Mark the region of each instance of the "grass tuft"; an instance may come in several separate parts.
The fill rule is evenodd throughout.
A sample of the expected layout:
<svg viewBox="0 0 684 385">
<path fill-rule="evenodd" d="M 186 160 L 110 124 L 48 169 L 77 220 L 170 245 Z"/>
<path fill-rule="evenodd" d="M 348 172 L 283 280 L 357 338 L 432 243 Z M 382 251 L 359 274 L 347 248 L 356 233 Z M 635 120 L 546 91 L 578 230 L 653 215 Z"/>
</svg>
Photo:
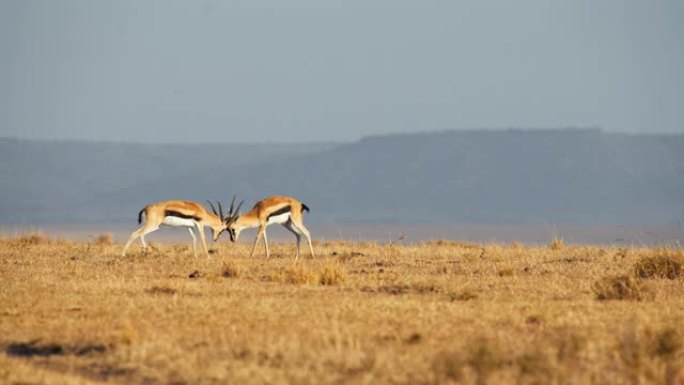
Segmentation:
<svg viewBox="0 0 684 385">
<path fill-rule="evenodd" d="M 226 278 L 235 278 L 240 276 L 244 270 L 243 266 L 236 262 L 231 260 L 223 263 L 221 275 Z"/>
<path fill-rule="evenodd" d="M 671 327 L 667 327 L 658 333 L 655 337 L 654 346 L 653 350 L 656 356 L 662 357 L 668 359 L 675 357 L 684 344 L 681 334 L 676 329 Z"/>
<path fill-rule="evenodd" d="M 313 272 L 306 266 L 302 265 L 297 265 L 284 269 L 284 281 L 288 283 L 297 285 L 306 284 L 312 284 L 318 282 L 318 276 Z"/>
<path fill-rule="evenodd" d="M 635 264 L 634 269 L 635 275 L 639 278 L 659 278 L 676 279 L 682 275 L 682 254 L 681 250 L 675 251 L 671 249 L 663 248 L 655 250 L 652 256 L 642 258 Z"/>
<path fill-rule="evenodd" d="M 347 278 L 347 274 L 346 270 L 342 264 L 331 262 L 329 262 L 321 268 L 319 275 L 319 283 L 322 285 L 335 285 L 340 284 L 345 282 Z"/>
<path fill-rule="evenodd" d="M 104 233 L 99 235 L 93 239 L 93 244 L 102 246 L 106 246 L 111 245 L 114 243 L 112 234 L 110 233 Z"/>
<path fill-rule="evenodd" d="M 630 276 L 624 275 L 619 275 L 617 276 L 613 276 L 605 277 L 593 283 L 592 289 L 598 300 L 634 300 L 639 301 L 645 298 L 646 291 L 641 282 Z"/>
<path fill-rule="evenodd" d="M 563 250 L 565 246 L 564 241 L 561 237 L 554 237 L 550 242 L 548 246 L 550 250 L 557 251 Z"/>
</svg>

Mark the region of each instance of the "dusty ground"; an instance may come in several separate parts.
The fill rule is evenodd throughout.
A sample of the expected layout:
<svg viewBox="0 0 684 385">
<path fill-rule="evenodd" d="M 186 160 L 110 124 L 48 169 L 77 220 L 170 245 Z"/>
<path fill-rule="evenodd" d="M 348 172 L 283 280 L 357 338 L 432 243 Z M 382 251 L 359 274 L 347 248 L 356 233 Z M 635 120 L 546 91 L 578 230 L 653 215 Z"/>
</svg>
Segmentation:
<svg viewBox="0 0 684 385">
<path fill-rule="evenodd" d="M 684 384 L 684 279 L 676 264 L 682 260 L 681 249 L 609 248 L 564 245 L 559 240 L 548 246 L 473 244 L 444 241 L 413 244 L 327 242 L 315 245 L 316 259 L 304 258 L 293 265 L 293 244 L 275 244 L 272 259 L 248 257 L 249 245 L 217 244 L 211 259 L 192 257 L 187 244 L 157 246 L 148 253 L 140 252 L 138 244 L 129 256 L 120 257 L 121 244 L 114 244 L 105 236 L 87 243 L 60 241 L 37 235 L 0 239 L 0 384 L 130 383 L 155 384 L 335 384 L 340 383 L 391 384 Z M 673 263 L 661 278 L 638 272 L 634 267 L 646 258 L 666 256 Z"/>
</svg>

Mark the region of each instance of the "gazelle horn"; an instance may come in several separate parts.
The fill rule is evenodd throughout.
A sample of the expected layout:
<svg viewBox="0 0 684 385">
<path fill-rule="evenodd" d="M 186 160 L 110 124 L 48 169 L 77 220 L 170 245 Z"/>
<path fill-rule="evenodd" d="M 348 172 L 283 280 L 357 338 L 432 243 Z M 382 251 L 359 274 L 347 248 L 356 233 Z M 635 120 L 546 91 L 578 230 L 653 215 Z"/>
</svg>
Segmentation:
<svg viewBox="0 0 684 385">
<path fill-rule="evenodd" d="M 235 211 L 234 215 L 237 216 L 239 215 L 240 209 L 242 205 L 244 202 L 244 200 L 242 200 L 238 205 Z"/>
<path fill-rule="evenodd" d="M 217 201 L 217 202 L 219 209 L 219 215 L 222 220 L 224 219 L 224 217 L 221 203 L 219 202 L 221 201 Z"/>
<path fill-rule="evenodd" d="M 232 217 L 233 214 L 234 204 L 236 197 L 235 195 L 234 195 L 231 202 L 229 211 L 228 216 L 231 217 Z"/>
<path fill-rule="evenodd" d="M 212 210 L 214 215 L 218 215 L 218 214 L 215 208 L 212 203 L 208 199 L 207 201 L 209 204 Z"/>
</svg>

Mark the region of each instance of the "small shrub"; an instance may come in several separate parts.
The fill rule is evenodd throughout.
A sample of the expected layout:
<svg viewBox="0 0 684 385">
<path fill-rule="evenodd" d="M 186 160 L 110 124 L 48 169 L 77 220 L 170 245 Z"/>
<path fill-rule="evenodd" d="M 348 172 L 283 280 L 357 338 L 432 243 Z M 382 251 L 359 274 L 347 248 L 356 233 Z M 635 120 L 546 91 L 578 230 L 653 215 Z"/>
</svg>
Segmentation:
<svg viewBox="0 0 684 385">
<path fill-rule="evenodd" d="M 115 242 L 113 242 L 113 237 L 111 233 L 103 233 L 94 238 L 93 243 L 93 244 L 98 245 L 104 246 L 111 245 Z"/>
<path fill-rule="evenodd" d="M 655 337 L 653 351 L 655 355 L 668 359 L 674 357 L 684 344 L 681 336 L 676 329 L 669 327 L 659 332 Z"/>
<path fill-rule="evenodd" d="M 341 265 L 334 263 L 327 263 L 321 270 L 319 274 L 319 283 L 322 285 L 334 285 L 342 283 L 346 281 L 347 276 L 346 269 Z"/>
<path fill-rule="evenodd" d="M 563 249 L 565 245 L 564 246 L 564 241 L 562 238 L 558 237 L 554 237 L 551 241 L 548 246 L 551 250 L 555 251 L 559 251 Z"/>
<path fill-rule="evenodd" d="M 675 279 L 682 275 L 682 260 L 681 251 L 675 252 L 669 249 L 660 249 L 655 252 L 653 256 L 642 258 L 635 264 L 634 269 L 635 275 L 640 278 L 660 278 Z"/>
<path fill-rule="evenodd" d="M 234 278 L 238 277 L 242 274 L 243 270 L 243 267 L 234 261 L 228 261 L 223 264 L 222 271 L 221 275 L 226 278 Z"/>
<path fill-rule="evenodd" d="M 617 276 L 609 276 L 597 281 L 592 285 L 592 289 L 598 300 L 636 300 L 638 301 L 644 299 L 646 293 L 645 289 L 639 281 L 629 276 L 623 275 Z"/>
</svg>

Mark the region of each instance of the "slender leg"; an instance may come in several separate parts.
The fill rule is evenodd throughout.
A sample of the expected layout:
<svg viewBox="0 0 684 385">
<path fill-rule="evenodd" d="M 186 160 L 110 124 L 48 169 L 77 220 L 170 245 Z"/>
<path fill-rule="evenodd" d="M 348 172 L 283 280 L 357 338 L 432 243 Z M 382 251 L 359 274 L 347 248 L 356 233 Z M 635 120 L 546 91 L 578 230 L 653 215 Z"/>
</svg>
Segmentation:
<svg viewBox="0 0 684 385">
<path fill-rule="evenodd" d="M 156 227 L 154 228 L 144 229 L 141 235 L 140 236 L 141 243 L 143 244 L 143 248 L 147 251 L 147 244 L 144 237 L 145 237 L 145 235 L 157 230 L 160 227 Z"/>
<path fill-rule="evenodd" d="M 263 237 L 266 254 L 266 258 L 269 258 L 270 255 L 268 245 L 266 231 L 265 227 L 264 226 Z"/>
<path fill-rule="evenodd" d="M 258 231 L 255 239 L 252 251 L 250 255 L 251 258 L 254 254 L 259 240 L 264 232 L 265 228 L 264 226 L 261 226 Z"/>
<path fill-rule="evenodd" d="M 140 237 L 142 232 L 143 228 L 138 229 L 133 232 L 132 232 L 124 248 L 122 253 L 122 257 L 126 255 L 126 251 L 131 244 L 139 237 Z"/>
<path fill-rule="evenodd" d="M 194 254 L 195 258 L 197 257 L 196 252 L 196 237 L 191 227 L 189 227 L 187 228 L 192 238 L 193 256 Z"/>
<path fill-rule="evenodd" d="M 294 227 L 292 222 L 293 221 L 290 220 L 282 225 L 287 228 L 290 231 L 296 236 L 296 251 L 295 262 L 297 261 L 300 253 L 300 245 L 301 235 L 299 231 L 296 227 Z"/>
<path fill-rule="evenodd" d="M 129 238 L 126 244 L 122 253 L 124 257 L 129 246 L 138 238 L 140 238 L 142 244 L 144 249 L 147 250 L 147 245 L 143 236 L 158 229 L 158 227 L 154 228 L 147 228 L 143 227 L 133 232 Z"/>
<path fill-rule="evenodd" d="M 206 243 L 206 239 L 203 226 L 201 224 L 197 223 L 197 227 L 200 235 L 200 239 L 201 239 L 205 254 L 209 260 L 211 258 L 208 252 L 207 246 Z"/>
<path fill-rule="evenodd" d="M 303 224 L 304 223 L 295 224 L 293 221 L 293 224 L 307 239 L 310 250 L 310 251 L 312 258 L 314 258 L 314 254 L 311 239 L 310 234 L 308 230 Z"/>
</svg>

